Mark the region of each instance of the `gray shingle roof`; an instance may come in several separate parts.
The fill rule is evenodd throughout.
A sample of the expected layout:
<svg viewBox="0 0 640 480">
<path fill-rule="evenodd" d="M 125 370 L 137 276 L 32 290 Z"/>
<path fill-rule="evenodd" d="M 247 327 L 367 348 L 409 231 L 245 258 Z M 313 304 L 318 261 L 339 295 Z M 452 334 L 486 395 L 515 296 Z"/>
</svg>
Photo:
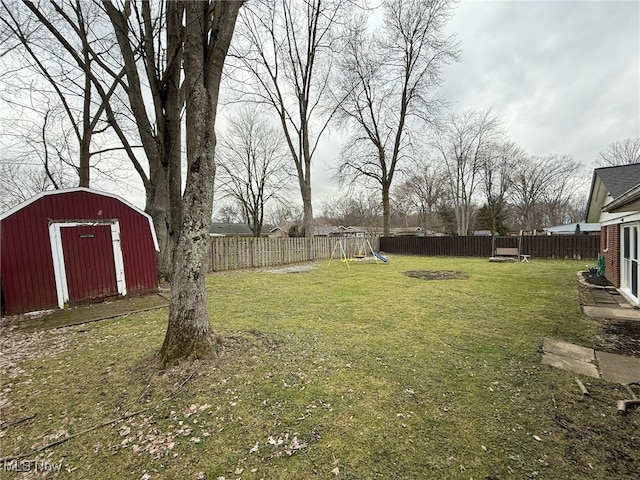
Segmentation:
<svg viewBox="0 0 640 480">
<path fill-rule="evenodd" d="M 225 235 L 231 236 L 236 235 L 252 235 L 252 231 L 248 224 L 230 223 L 212 223 L 210 227 L 210 234 Z"/>
<path fill-rule="evenodd" d="M 640 183 L 640 164 L 630 164 L 621 166 L 598 168 L 594 172 L 602 181 L 613 198 L 615 199 Z"/>
</svg>

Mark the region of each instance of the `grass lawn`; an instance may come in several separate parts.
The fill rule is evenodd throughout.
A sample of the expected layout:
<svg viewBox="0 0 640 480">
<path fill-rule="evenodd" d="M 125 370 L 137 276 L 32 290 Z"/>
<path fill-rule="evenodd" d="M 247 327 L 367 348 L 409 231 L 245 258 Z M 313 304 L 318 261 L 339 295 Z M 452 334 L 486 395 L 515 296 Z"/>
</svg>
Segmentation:
<svg viewBox="0 0 640 480">
<path fill-rule="evenodd" d="M 218 361 L 186 365 L 163 373 L 154 369 L 153 357 L 161 345 L 166 326 L 167 310 L 157 310 L 106 321 L 48 331 L 3 331 L 0 457 L 16 456 L 132 412 L 144 412 L 89 432 L 25 458 L 45 460 L 60 472 L 49 472 L 47 478 L 146 479 L 377 479 L 524 479 L 637 479 L 639 462 L 640 411 L 632 408 L 626 416 L 617 416 L 616 401 L 626 393 L 615 385 L 582 377 L 592 396 L 583 397 L 575 382 L 575 374 L 540 364 L 542 338 L 552 337 L 594 347 L 601 332 L 600 323 L 580 313 L 576 273 L 585 262 L 535 260 L 530 263 L 490 263 L 485 259 L 393 257 L 388 265 L 354 262 L 348 270 L 343 262 L 319 263 L 308 273 L 278 274 L 263 270 L 213 274 L 208 278 L 210 319 L 215 330 L 224 337 Z M 408 270 L 458 271 L 463 278 L 428 280 L 402 275 Z M 13 473 L 4 468 L 0 478 L 35 475 Z"/>
</svg>

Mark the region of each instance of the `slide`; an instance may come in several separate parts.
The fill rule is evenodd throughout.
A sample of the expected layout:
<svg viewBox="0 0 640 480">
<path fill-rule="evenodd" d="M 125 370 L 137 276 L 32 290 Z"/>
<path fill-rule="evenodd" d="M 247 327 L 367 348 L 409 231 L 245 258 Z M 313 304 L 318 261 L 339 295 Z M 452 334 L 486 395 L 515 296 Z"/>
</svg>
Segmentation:
<svg viewBox="0 0 640 480">
<path fill-rule="evenodd" d="M 378 252 L 373 252 L 375 256 L 376 257 L 385 263 L 389 263 L 389 260 Z"/>
</svg>

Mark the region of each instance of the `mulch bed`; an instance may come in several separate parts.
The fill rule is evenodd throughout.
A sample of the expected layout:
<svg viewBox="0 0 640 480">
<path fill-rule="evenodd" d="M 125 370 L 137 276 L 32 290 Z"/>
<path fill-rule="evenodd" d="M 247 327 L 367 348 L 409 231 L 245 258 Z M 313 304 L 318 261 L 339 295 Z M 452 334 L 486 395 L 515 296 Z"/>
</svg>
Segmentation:
<svg viewBox="0 0 640 480">
<path fill-rule="evenodd" d="M 613 286 L 613 284 L 607 280 L 604 276 L 600 277 L 596 274 L 588 271 L 583 271 L 582 275 L 586 283 L 596 286 L 605 287 Z"/>
</svg>

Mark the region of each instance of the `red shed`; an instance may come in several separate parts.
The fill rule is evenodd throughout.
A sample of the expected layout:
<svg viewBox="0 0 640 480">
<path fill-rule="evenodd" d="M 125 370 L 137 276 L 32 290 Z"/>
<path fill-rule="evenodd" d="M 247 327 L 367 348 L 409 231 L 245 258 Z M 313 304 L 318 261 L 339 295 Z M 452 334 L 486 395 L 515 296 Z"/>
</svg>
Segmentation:
<svg viewBox="0 0 640 480">
<path fill-rule="evenodd" d="M 0 279 L 3 313 L 14 314 L 47 309 L 113 296 L 157 290 L 156 255 L 158 244 L 150 216 L 118 196 L 85 188 L 41 192 L 29 200 L 0 215 Z"/>
</svg>

